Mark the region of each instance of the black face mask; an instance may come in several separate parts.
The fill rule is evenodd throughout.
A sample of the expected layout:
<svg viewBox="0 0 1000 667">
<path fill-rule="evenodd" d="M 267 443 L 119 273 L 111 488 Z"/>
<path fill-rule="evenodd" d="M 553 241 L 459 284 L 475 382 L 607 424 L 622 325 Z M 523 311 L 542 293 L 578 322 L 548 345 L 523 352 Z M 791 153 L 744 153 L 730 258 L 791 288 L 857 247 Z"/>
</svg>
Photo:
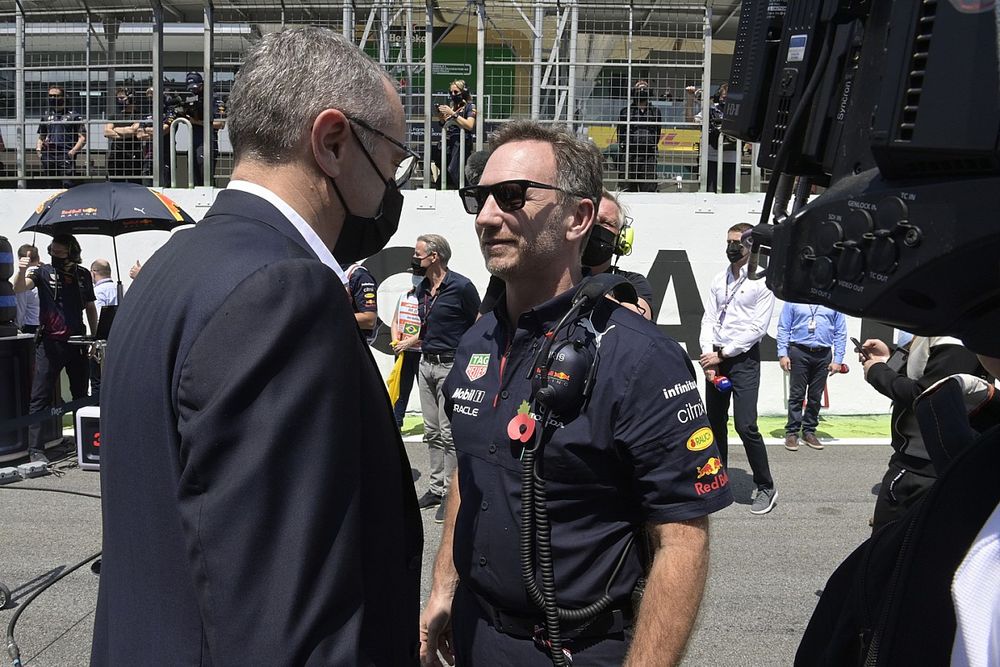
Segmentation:
<svg viewBox="0 0 1000 667">
<path fill-rule="evenodd" d="M 592 229 L 583 253 L 582 260 L 583 265 L 589 267 L 596 267 L 602 265 L 607 262 L 612 258 L 617 239 L 617 235 L 604 227 L 595 224 Z"/>
<path fill-rule="evenodd" d="M 62 109 L 65 105 L 65 98 L 62 96 L 50 96 L 49 99 L 50 104 L 52 107 Z"/>
<path fill-rule="evenodd" d="M 649 97 L 649 91 L 644 88 L 635 91 L 635 98 L 640 101 L 648 101 Z"/>
<path fill-rule="evenodd" d="M 411 269 L 413 274 L 417 276 L 423 276 L 426 274 L 428 267 L 422 266 L 422 259 L 412 258 L 411 261 Z"/>
<path fill-rule="evenodd" d="M 742 250 L 742 244 L 738 241 L 730 241 L 727 243 L 726 254 L 727 258 L 731 264 L 734 264 L 744 257 Z"/>
<path fill-rule="evenodd" d="M 330 178 L 330 182 L 345 211 L 345 216 L 341 232 L 333 252 L 336 259 L 341 262 L 354 262 L 371 256 L 382 250 L 397 230 L 403 204 L 403 197 L 392 177 L 384 181 L 385 189 L 378 213 L 373 217 L 364 217 L 351 213 L 334 179 Z M 368 161 L 377 174 L 381 175 L 376 164 L 360 140 L 356 137 Z"/>
<path fill-rule="evenodd" d="M 458 94 L 451 94 L 451 99 L 453 103 L 453 104 L 458 105 L 462 103 L 464 99 L 462 94 L 460 93 Z"/>
</svg>

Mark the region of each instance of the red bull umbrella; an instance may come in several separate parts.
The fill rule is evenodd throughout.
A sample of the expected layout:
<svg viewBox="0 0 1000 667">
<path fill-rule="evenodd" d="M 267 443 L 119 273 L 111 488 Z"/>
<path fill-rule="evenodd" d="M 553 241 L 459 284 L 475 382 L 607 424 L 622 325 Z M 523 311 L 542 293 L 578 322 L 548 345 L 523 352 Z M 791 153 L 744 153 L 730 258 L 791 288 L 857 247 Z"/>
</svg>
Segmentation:
<svg viewBox="0 0 1000 667">
<path fill-rule="evenodd" d="M 141 185 L 124 182 L 106 181 L 82 184 L 56 193 L 38 205 L 34 213 L 21 228 L 20 232 L 39 232 L 51 235 L 64 234 L 92 234 L 112 237 L 120 296 L 121 292 L 120 271 L 114 237 L 130 232 L 152 230 L 168 231 L 185 224 L 194 224 L 194 220 L 168 197 L 157 191 Z"/>
</svg>

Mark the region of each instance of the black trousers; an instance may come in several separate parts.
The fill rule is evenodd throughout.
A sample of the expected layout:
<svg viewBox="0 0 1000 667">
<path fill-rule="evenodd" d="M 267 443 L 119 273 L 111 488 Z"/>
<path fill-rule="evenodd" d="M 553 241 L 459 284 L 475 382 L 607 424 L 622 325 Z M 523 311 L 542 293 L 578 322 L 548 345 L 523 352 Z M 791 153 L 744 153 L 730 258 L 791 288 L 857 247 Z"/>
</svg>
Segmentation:
<svg viewBox="0 0 1000 667">
<path fill-rule="evenodd" d="M 732 397 L 735 428 L 743 443 L 753 475 L 753 481 L 759 487 L 770 488 L 774 486 L 768 463 L 766 448 L 757 425 L 757 407 L 760 378 L 760 360 L 759 345 L 756 344 L 747 351 L 734 357 L 723 359 L 718 371 L 732 382 L 732 391 L 719 391 L 712 383 L 706 383 L 706 394 L 705 399 L 707 416 L 724 465 L 728 465 L 728 417 L 730 401 Z"/>
<path fill-rule="evenodd" d="M 88 392 L 89 368 L 87 346 L 81 345 L 73 345 L 67 342 L 52 340 L 42 337 L 36 348 L 35 370 L 29 409 L 31 414 L 52 408 L 55 400 L 54 389 L 60 372 L 65 368 L 69 379 L 71 393 L 73 400 L 85 397 Z M 42 435 L 43 423 L 36 423 L 29 426 L 28 451 L 43 451 Z"/>
<path fill-rule="evenodd" d="M 798 435 L 800 431 L 804 434 L 815 433 L 817 426 L 822 397 L 828 377 L 828 368 L 832 358 L 832 351 L 828 348 L 815 351 L 789 344 L 788 353 L 791 364 L 788 406 L 788 419 L 786 425 L 786 435 Z M 803 414 L 803 403 L 805 399 L 806 407 Z"/>
<path fill-rule="evenodd" d="M 912 461 L 911 457 L 895 453 L 890 459 L 887 471 L 882 480 L 874 509 L 873 532 L 904 515 L 929 488 L 934 484 L 937 479 L 932 467 L 923 461 Z"/>
</svg>

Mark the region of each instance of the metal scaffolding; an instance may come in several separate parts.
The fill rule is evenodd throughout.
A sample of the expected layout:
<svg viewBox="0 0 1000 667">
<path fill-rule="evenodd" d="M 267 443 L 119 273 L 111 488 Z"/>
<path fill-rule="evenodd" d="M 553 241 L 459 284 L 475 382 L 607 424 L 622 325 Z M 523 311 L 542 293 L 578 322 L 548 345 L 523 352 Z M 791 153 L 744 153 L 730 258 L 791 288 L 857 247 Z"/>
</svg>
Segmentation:
<svg viewBox="0 0 1000 667">
<path fill-rule="evenodd" d="M 124 6 L 124 0 L 15 0 L 13 9 L 0 14 L 0 187 L 43 187 L 110 178 L 179 187 L 202 185 L 225 187 L 234 164 L 225 124 L 226 103 L 245 49 L 264 34 L 297 25 L 323 26 L 342 33 L 379 62 L 398 84 L 407 119 L 407 143 L 424 158 L 414 184 L 425 187 L 459 187 L 445 176 L 448 154 L 455 151 L 463 161 L 499 125 L 517 117 L 564 125 L 595 143 L 605 155 L 608 188 L 668 191 L 706 189 L 709 165 L 723 171 L 716 149 L 701 139 L 710 133 L 710 96 L 719 84 L 709 77 L 715 30 L 732 19 L 739 2 L 713 23 L 712 3 L 675 0 L 638 0 L 625 4 L 596 0 L 312 0 L 143 0 L 149 4 Z M 477 111 L 475 131 L 443 131 L 437 106 L 448 103 L 448 89 L 455 80 L 465 81 Z M 750 166 L 751 152 L 737 146 L 742 188 L 760 188 L 759 172 Z M 48 96 L 53 86 L 64 90 L 68 103 L 54 112 Z M 648 100 L 635 97 L 639 81 L 647 82 Z M 203 78 L 202 90 L 192 93 L 192 76 Z"/>
</svg>

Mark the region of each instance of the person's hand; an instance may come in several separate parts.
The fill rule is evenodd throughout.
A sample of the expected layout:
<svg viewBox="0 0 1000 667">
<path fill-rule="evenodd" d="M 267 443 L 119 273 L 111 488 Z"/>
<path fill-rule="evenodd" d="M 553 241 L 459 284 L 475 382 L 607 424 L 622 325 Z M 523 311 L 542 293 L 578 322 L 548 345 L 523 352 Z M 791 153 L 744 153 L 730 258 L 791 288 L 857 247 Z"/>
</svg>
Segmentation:
<svg viewBox="0 0 1000 667">
<path fill-rule="evenodd" d="M 30 258 L 26 256 L 18 258 L 18 270 L 20 274 L 25 274 L 27 270 L 30 266 Z"/>
<path fill-rule="evenodd" d="M 428 602 L 421 615 L 419 628 L 420 646 L 420 660 L 422 667 L 444 667 L 439 657 L 439 651 L 448 665 L 455 665 L 455 660 L 451 624 L 451 599 L 444 600 L 441 596 L 432 593 Z"/>
<path fill-rule="evenodd" d="M 832 362 L 828 366 L 828 372 L 829 376 L 842 372 L 842 365 Z"/>
<path fill-rule="evenodd" d="M 438 113 L 445 118 L 449 118 L 452 114 L 452 110 L 450 106 L 442 104 L 438 106 Z"/>
<path fill-rule="evenodd" d="M 73 159 L 74 159 L 77 153 L 72 149 L 70 149 L 67 153 L 68 158 L 72 160 Z"/>
<path fill-rule="evenodd" d="M 891 354 L 889 348 L 883 341 L 876 339 L 867 339 L 862 345 L 862 350 L 867 353 L 870 359 L 876 359 L 882 362 L 887 361 Z M 859 360 L 864 362 L 864 358 Z"/>
<path fill-rule="evenodd" d="M 141 263 L 137 259 L 135 263 L 129 270 L 128 274 L 130 278 L 134 280 L 139 273 L 142 267 Z"/>
<path fill-rule="evenodd" d="M 779 364 L 782 370 L 786 372 L 790 372 L 791 368 L 791 359 L 787 356 L 782 356 L 779 360 Z"/>
<path fill-rule="evenodd" d="M 410 336 L 406 338 L 398 340 L 393 347 L 396 354 L 399 354 L 410 349 L 419 343 L 419 339 L 415 336 Z"/>
<path fill-rule="evenodd" d="M 707 369 L 704 372 L 705 377 L 708 382 L 713 382 L 717 374 L 717 370 L 714 366 L 713 368 Z"/>
<path fill-rule="evenodd" d="M 721 362 L 721 358 L 717 351 L 702 354 L 700 358 L 700 364 L 705 371 L 711 366 L 718 366 Z"/>
<path fill-rule="evenodd" d="M 866 378 L 871 367 L 879 363 L 883 363 L 885 359 L 873 357 L 863 361 L 863 367 L 865 379 Z"/>
</svg>

